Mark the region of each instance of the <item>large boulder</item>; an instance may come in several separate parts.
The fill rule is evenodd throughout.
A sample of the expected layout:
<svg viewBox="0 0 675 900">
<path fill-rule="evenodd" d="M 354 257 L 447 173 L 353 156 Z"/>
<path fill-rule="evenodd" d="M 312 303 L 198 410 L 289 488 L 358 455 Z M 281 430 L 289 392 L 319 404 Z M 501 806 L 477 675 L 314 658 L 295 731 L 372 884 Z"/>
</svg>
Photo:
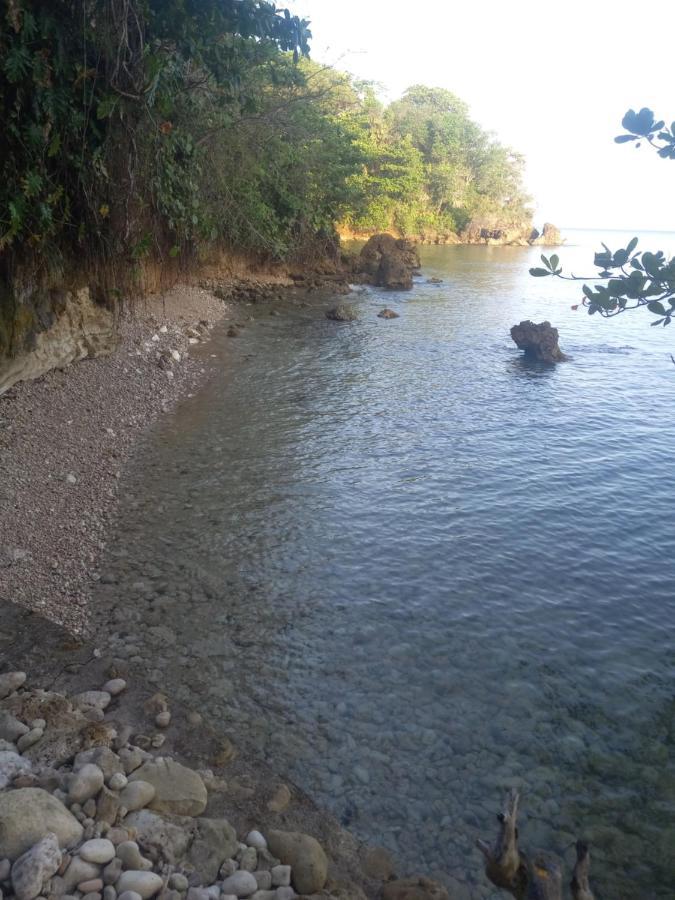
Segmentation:
<svg viewBox="0 0 675 900">
<path fill-rule="evenodd" d="M 170 758 L 159 757 L 147 761 L 129 776 L 130 783 L 137 780 L 145 781 L 155 787 L 155 796 L 148 806 L 151 810 L 161 813 L 183 816 L 199 816 L 204 812 L 207 802 L 207 793 L 206 788 L 199 774 Z"/>
<path fill-rule="evenodd" d="M 40 788 L 24 788 L 0 793 L 0 857 L 14 860 L 33 846 L 49 833 L 55 833 L 60 848 L 70 848 L 81 840 L 83 830 L 82 826 L 77 820 L 57 798 Z"/>
<path fill-rule="evenodd" d="M 550 363 L 566 360 L 567 358 L 560 348 L 558 342 L 558 330 L 547 321 L 536 324 L 528 320 L 513 326 L 510 331 L 513 340 L 519 348 L 524 351 L 526 357 L 538 361 Z"/>
<path fill-rule="evenodd" d="M 373 284 L 394 290 L 406 290 L 412 288 L 412 282 L 413 274 L 419 271 L 420 267 L 419 253 L 415 245 L 404 239 L 397 239 L 389 234 L 378 234 L 371 237 L 360 251 L 359 264 L 361 271 L 369 277 Z"/>
<path fill-rule="evenodd" d="M 325 852 L 316 839 L 303 833 L 272 830 L 267 834 L 268 848 L 283 864 L 291 866 L 293 887 L 300 895 L 310 895 L 322 890 L 327 880 L 328 862 Z"/>
</svg>

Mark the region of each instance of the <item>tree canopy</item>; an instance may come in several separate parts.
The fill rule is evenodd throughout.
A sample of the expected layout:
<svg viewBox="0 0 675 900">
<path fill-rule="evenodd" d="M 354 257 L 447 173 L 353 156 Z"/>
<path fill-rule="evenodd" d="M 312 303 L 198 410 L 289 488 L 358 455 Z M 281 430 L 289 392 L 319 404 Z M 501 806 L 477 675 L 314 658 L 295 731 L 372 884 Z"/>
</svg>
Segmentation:
<svg viewBox="0 0 675 900">
<path fill-rule="evenodd" d="M 458 231 L 478 215 L 510 220 L 529 217 L 521 181 L 522 159 L 473 122 L 464 103 L 448 91 L 415 85 L 389 107 L 379 103 L 373 86 L 309 61 L 310 23 L 263 0 L 17 0 L 8 0 L 0 28 L 0 113 L 5 127 L 0 135 L 0 270 L 7 271 L 13 258 L 31 253 L 60 262 L 67 257 L 136 261 L 148 255 L 197 256 L 209 243 L 221 243 L 281 258 L 300 252 L 310 242 L 331 235 L 339 222 L 360 231 L 393 230 L 406 236 Z"/>
</svg>

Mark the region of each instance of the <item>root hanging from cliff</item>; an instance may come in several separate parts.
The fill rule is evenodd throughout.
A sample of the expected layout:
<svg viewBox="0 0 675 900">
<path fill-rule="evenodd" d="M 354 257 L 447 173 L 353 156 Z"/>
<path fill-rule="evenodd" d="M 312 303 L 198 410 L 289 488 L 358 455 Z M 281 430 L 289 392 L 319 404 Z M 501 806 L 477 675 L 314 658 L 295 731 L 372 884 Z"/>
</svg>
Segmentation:
<svg viewBox="0 0 675 900">
<path fill-rule="evenodd" d="M 518 791 L 511 791 L 506 798 L 503 810 L 497 815 L 501 827 L 493 845 L 479 839 L 476 844 L 485 857 L 485 872 L 494 885 L 507 891 L 518 900 L 562 900 L 562 871 L 559 863 L 553 855 L 543 851 L 535 851 L 531 854 L 521 851 L 518 846 L 518 828 L 517 823 L 519 796 Z M 580 841 L 576 845 L 577 859 L 570 884 L 572 900 L 595 900 L 589 884 L 590 856 L 588 846 Z"/>
</svg>

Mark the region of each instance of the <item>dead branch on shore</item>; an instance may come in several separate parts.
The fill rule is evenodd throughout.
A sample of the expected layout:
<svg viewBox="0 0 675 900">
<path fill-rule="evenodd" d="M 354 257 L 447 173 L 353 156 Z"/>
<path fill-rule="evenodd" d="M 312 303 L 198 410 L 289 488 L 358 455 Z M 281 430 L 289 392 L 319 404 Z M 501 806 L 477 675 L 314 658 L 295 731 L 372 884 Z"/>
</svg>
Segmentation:
<svg viewBox="0 0 675 900">
<path fill-rule="evenodd" d="M 519 849 L 517 820 L 519 799 L 518 791 L 512 791 L 507 795 L 503 811 L 497 815 L 501 827 L 493 846 L 479 839 L 476 844 L 485 857 L 485 872 L 494 885 L 507 891 L 518 900 L 562 900 L 562 871 L 556 858 L 543 851 L 536 851 L 531 855 Z M 589 884 L 590 854 L 587 846 L 580 841 L 576 844 L 577 860 L 570 885 L 573 900 L 594 900 Z"/>
</svg>

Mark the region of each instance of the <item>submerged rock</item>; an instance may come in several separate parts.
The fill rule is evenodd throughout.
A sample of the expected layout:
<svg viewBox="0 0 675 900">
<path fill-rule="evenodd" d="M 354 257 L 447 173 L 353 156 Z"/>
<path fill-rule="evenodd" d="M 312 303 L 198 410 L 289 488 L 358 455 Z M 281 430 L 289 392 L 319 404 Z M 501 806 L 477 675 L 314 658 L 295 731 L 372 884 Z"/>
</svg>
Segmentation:
<svg viewBox="0 0 675 900">
<path fill-rule="evenodd" d="M 399 314 L 392 310 L 388 308 L 384 308 L 377 314 L 379 318 L 390 319 L 398 318 Z"/>
<path fill-rule="evenodd" d="M 561 350 L 558 343 L 559 332 L 547 321 L 536 324 L 528 320 L 522 322 L 518 325 L 513 326 L 510 331 L 512 339 L 520 349 L 524 351 L 526 357 L 539 361 L 552 363 L 567 360 L 566 356 Z"/>
<path fill-rule="evenodd" d="M 358 317 L 355 307 L 349 304 L 340 304 L 326 311 L 326 318 L 334 321 L 345 322 L 357 321 Z"/>
</svg>

